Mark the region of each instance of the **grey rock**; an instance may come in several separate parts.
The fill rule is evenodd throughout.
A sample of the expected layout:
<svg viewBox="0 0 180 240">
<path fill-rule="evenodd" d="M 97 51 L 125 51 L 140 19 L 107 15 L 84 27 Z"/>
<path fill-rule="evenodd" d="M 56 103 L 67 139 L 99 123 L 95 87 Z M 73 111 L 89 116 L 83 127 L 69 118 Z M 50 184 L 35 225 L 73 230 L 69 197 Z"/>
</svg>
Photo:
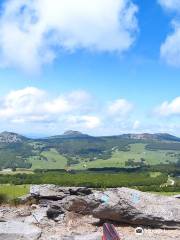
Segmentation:
<svg viewBox="0 0 180 240">
<path fill-rule="evenodd" d="M 98 233 L 94 233 L 90 234 L 78 235 L 73 236 L 69 236 L 60 238 L 59 240 L 101 240 L 102 238 L 102 234 Z"/>
<path fill-rule="evenodd" d="M 34 185 L 30 187 L 30 192 L 31 196 L 35 197 L 39 199 L 43 198 L 47 199 L 56 200 L 64 198 L 66 195 L 66 193 L 64 193 L 63 189 L 62 189 L 59 187 L 55 185 Z"/>
<path fill-rule="evenodd" d="M 33 196 L 31 194 L 27 194 L 27 195 L 22 196 L 18 198 L 18 199 L 21 204 L 25 204 L 29 202 L 34 200 Z"/>
<path fill-rule="evenodd" d="M 67 211 L 83 214 L 83 215 L 92 214 L 92 211 L 99 206 L 100 202 L 95 199 L 94 194 L 89 195 L 84 197 L 82 196 L 71 196 L 65 199 L 61 202 L 62 207 Z"/>
<path fill-rule="evenodd" d="M 34 211 L 32 211 L 31 215 L 25 218 L 25 223 L 41 224 L 47 223 L 48 222 L 47 213 L 47 208 L 39 208 L 35 209 Z"/>
<path fill-rule="evenodd" d="M 30 187 L 30 192 L 31 196 L 35 197 L 39 199 L 44 199 L 49 200 L 47 199 L 54 200 L 60 200 L 70 195 L 79 195 L 84 196 L 88 195 L 92 193 L 92 190 L 89 189 L 84 187 L 60 187 L 55 185 L 47 184 L 45 185 L 34 185 Z"/>
<path fill-rule="evenodd" d="M 9 221 L 7 222 L 0 222 L 0 240 L 38 240 L 41 234 L 41 230 L 37 227 L 26 223 L 21 222 Z"/>
<path fill-rule="evenodd" d="M 63 206 L 69 211 L 73 211 L 78 212 L 84 214 L 92 214 L 94 218 L 98 218 L 104 221 L 109 220 L 136 225 L 138 225 L 165 228 L 180 228 L 180 200 L 172 197 L 159 196 L 155 194 L 145 193 L 135 190 L 126 188 L 118 188 L 114 189 L 110 189 L 104 192 L 95 192 L 89 196 L 83 197 L 78 196 L 68 200 Z"/>
</svg>

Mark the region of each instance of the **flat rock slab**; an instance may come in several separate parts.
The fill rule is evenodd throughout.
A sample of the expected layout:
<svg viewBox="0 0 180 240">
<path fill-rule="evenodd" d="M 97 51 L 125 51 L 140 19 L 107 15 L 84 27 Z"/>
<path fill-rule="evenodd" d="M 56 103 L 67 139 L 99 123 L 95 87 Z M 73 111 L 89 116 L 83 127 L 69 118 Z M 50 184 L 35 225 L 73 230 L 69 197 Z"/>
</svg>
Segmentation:
<svg viewBox="0 0 180 240">
<path fill-rule="evenodd" d="M 88 195 L 92 193 L 91 189 L 84 187 L 60 187 L 56 185 L 49 184 L 45 184 L 43 185 L 32 185 L 30 188 L 30 195 L 33 197 L 40 199 L 41 199 L 60 200 L 70 195 L 79 195 L 84 196 Z"/>
<path fill-rule="evenodd" d="M 22 222 L 8 221 L 6 222 L 0 222 L 0 240 L 38 240 L 41 235 L 41 231 L 38 227 L 28 224 Z"/>
<path fill-rule="evenodd" d="M 86 235 L 81 235 L 69 236 L 60 238 L 59 240 L 100 240 L 102 239 L 102 235 L 98 233 L 95 233 Z"/>
</svg>

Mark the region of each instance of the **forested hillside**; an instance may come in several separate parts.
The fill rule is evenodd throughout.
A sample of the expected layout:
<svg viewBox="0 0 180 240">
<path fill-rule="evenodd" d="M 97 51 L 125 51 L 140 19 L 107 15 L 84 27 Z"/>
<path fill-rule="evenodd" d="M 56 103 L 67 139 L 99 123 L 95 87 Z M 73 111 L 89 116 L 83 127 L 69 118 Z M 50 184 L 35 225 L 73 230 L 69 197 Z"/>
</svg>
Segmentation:
<svg viewBox="0 0 180 240">
<path fill-rule="evenodd" d="M 134 167 L 170 163 L 177 163 L 180 159 L 180 139 L 174 136 L 167 134 L 127 134 L 116 136 L 98 137 L 94 137 L 75 131 L 68 131 L 62 135 L 39 139 L 30 139 L 15 133 L 4 132 L 0 134 L 0 169 L 12 168 L 14 171 L 16 168 L 39 169 L 67 169 L 69 168 L 76 169 L 106 167 Z"/>
</svg>

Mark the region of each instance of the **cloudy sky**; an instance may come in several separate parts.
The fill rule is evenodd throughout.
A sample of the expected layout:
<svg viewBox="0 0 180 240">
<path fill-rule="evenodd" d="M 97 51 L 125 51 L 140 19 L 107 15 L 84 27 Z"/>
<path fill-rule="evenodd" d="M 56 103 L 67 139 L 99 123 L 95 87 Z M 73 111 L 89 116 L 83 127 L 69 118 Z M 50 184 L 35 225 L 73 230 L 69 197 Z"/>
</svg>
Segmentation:
<svg viewBox="0 0 180 240">
<path fill-rule="evenodd" d="M 132 132 L 167 132 L 180 136 L 180 0 L 153 0 L 149 1 L 135 0 L 7 0 L 0 0 L 0 131 L 14 131 L 30 136 L 45 136 L 59 134 L 69 129 L 77 130 L 94 135 L 108 135 Z"/>
</svg>

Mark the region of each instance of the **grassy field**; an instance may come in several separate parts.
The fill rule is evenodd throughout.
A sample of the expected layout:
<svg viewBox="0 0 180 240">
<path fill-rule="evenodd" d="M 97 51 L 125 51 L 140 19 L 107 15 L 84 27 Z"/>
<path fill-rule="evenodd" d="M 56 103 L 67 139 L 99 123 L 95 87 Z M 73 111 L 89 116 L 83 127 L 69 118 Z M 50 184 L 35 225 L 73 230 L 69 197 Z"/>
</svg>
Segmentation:
<svg viewBox="0 0 180 240">
<path fill-rule="evenodd" d="M 46 160 L 39 159 L 39 157 L 32 157 L 31 156 L 30 161 L 32 164 L 32 169 L 62 169 L 66 168 L 67 163 L 67 159 L 63 156 L 58 153 L 55 149 L 51 149 L 50 151 L 45 151 L 40 154 L 46 158 L 48 159 Z"/>
<path fill-rule="evenodd" d="M 16 171 L 12 171 L 11 169 L 7 170 L 4 170 L 0 171 L 0 174 L 4 174 L 4 175 L 8 174 L 12 175 L 20 173 L 21 174 L 25 173 L 26 174 L 33 174 L 33 171 L 28 169 L 16 169 Z"/>
<path fill-rule="evenodd" d="M 177 160 L 175 157 L 167 155 L 167 152 L 171 152 L 169 151 L 159 151 L 161 150 L 155 151 L 149 151 L 145 149 L 146 144 L 134 144 L 130 145 L 130 151 L 125 152 L 125 151 L 114 151 L 111 158 L 107 160 L 103 160 L 99 159 L 94 161 L 88 162 L 83 162 L 83 161 L 79 164 L 74 166 L 73 168 L 76 169 L 90 168 L 107 167 L 123 167 L 125 166 L 125 162 L 129 159 L 134 159 L 134 161 L 140 161 L 141 157 L 145 159 L 147 164 L 154 165 L 161 163 L 166 163 L 167 161 L 176 162 Z"/>
<path fill-rule="evenodd" d="M 19 186 L 15 185 L 5 184 L 0 184 L 0 195 L 2 194 L 7 196 L 8 199 L 14 199 L 21 196 L 26 195 L 28 192 L 29 194 L 29 185 L 17 185 Z"/>
</svg>

